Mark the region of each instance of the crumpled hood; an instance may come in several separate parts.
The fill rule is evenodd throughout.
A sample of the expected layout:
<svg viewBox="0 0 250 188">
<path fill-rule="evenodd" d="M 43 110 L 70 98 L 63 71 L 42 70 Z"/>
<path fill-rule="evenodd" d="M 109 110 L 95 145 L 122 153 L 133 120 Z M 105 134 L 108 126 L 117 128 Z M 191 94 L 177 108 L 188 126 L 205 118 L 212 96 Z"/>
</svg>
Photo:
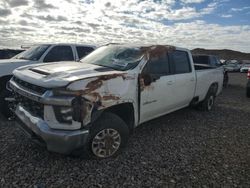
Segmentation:
<svg viewBox="0 0 250 188">
<path fill-rule="evenodd" d="M 12 75 L 13 70 L 19 67 L 32 64 L 36 63 L 36 61 L 25 60 L 19 59 L 3 59 L 1 60 L 0 61 L 0 77 L 3 76 L 8 75 Z"/>
<path fill-rule="evenodd" d="M 63 87 L 74 81 L 105 75 L 115 74 L 120 73 L 125 73 L 123 72 L 114 70 L 109 68 L 103 67 L 97 65 L 78 62 L 55 62 L 57 63 L 40 64 L 22 67 L 14 71 L 14 75 L 20 79 L 33 84 L 44 87 L 48 88 Z"/>
</svg>

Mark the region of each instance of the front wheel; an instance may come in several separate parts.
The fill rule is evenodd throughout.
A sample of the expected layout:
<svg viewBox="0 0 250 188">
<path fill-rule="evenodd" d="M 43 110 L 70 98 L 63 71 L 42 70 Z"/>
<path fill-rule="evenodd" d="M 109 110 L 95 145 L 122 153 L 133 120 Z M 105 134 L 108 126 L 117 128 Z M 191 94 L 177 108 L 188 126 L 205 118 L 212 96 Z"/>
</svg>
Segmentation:
<svg viewBox="0 0 250 188">
<path fill-rule="evenodd" d="M 79 155 L 85 158 L 89 158 L 102 159 L 112 157 L 118 154 L 121 150 L 126 144 L 128 140 L 129 136 L 129 131 L 128 127 L 124 121 L 119 117 L 116 115 L 108 112 L 103 114 L 102 115 L 97 121 L 95 121 L 90 129 L 90 134 L 87 142 L 84 147 L 77 150 L 73 152 L 73 155 Z"/>
</svg>

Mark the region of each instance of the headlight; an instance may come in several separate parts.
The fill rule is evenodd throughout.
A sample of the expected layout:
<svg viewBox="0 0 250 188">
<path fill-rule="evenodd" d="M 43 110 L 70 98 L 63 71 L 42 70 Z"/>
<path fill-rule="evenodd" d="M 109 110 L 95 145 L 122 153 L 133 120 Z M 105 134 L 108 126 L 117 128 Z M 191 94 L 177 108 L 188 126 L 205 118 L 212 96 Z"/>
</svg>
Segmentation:
<svg viewBox="0 0 250 188">
<path fill-rule="evenodd" d="M 86 115 L 86 102 L 82 96 L 81 97 L 82 93 L 81 91 L 74 91 L 63 89 L 54 89 L 53 91 L 53 95 L 56 96 L 71 96 L 75 98 L 71 101 L 71 106 L 53 106 L 56 118 L 58 122 L 63 123 L 71 124 L 73 121 L 82 123 Z"/>
<path fill-rule="evenodd" d="M 72 124 L 72 113 L 73 115 L 72 111 L 73 113 L 72 107 L 57 106 L 53 106 L 55 114 L 57 121 L 61 123 Z"/>
<path fill-rule="evenodd" d="M 75 97 L 72 101 L 72 105 L 70 106 L 53 106 L 56 118 L 58 122 L 63 123 L 71 124 L 72 122 L 73 121 L 82 122 L 83 117 L 84 113 L 84 107 L 85 103 L 83 98 L 81 97 Z"/>
</svg>

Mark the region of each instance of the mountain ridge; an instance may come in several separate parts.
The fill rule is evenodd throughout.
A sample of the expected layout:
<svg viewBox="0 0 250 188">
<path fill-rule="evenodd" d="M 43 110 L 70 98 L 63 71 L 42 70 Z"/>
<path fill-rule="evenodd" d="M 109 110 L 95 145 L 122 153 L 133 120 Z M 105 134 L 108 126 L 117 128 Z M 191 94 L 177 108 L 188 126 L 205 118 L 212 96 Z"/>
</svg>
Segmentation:
<svg viewBox="0 0 250 188">
<path fill-rule="evenodd" d="M 250 53 L 248 53 L 237 51 L 226 49 L 208 49 L 200 48 L 196 48 L 192 50 L 191 49 L 192 54 L 198 54 L 213 55 L 217 56 L 221 59 L 228 60 L 250 60 Z"/>
</svg>

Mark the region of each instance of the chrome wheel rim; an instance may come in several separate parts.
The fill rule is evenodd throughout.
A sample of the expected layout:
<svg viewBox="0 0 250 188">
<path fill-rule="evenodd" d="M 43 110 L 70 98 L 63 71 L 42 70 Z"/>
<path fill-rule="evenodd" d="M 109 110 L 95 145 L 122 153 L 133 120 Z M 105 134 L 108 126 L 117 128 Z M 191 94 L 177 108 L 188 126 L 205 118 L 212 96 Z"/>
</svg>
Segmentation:
<svg viewBox="0 0 250 188">
<path fill-rule="evenodd" d="M 214 96 L 210 96 L 208 102 L 208 110 L 211 110 L 214 103 Z"/>
<path fill-rule="evenodd" d="M 114 129 L 108 128 L 109 129 L 104 129 L 97 133 L 93 139 L 92 144 L 92 151 L 95 156 L 102 158 L 106 158 L 111 156 L 115 154 L 119 148 L 121 144 L 121 137 L 119 133 L 119 132 Z"/>
</svg>

